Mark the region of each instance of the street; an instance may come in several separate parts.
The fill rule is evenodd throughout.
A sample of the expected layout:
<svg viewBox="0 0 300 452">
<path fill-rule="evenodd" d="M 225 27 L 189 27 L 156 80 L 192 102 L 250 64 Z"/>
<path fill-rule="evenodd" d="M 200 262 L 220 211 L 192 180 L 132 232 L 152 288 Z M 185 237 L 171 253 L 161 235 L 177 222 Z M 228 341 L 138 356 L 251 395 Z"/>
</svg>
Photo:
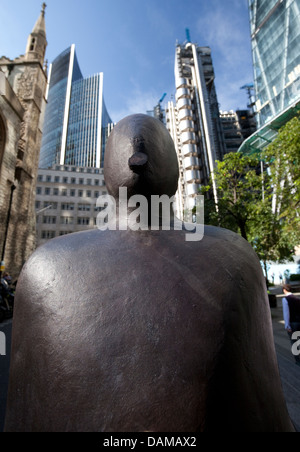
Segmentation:
<svg viewBox="0 0 300 452">
<path fill-rule="evenodd" d="M 300 432 L 300 367 L 295 365 L 294 358 L 291 352 L 291 347 L 289 339 L 284 329 L 282 310 L 281 298 L 278 296 L 278 308 L 271 308 L 274 335 L 274 339 L 277 355 L 283 390 L 285 395 L 287 406 L 292 420 L 298 432 Z M 12 320 L 8 320 L 0 324 L 0 331 L 4 332 L 6 337 L 6 356 L 0 356 L 0 432 L 2 432 L 4 427 L 5 410 L 6 402 L 10 358 L 11 334 Z"/>
</svg>

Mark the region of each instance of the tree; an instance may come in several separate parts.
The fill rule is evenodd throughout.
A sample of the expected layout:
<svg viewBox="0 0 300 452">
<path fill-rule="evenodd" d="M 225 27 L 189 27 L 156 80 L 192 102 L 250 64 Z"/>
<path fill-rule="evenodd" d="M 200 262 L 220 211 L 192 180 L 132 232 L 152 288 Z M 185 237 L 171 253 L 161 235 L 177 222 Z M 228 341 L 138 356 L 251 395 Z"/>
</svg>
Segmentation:
<svg viewBox="0 0 300 452">
<path fill-rule="evenodd" d="M 295 245 L 300 244 L 300 115 L 298 115 L 281 128 L 275 140 L 267 148 L 262 157 L 268 166 L 269 169 L 270 183 L 272 187 L 272 206 L 273 210 L 280 222 L 285 234 L 290 235 Z"/>
<path fill-rule="evenodd" d="M 295 246 L 300 243 L 299 230 L 299 217 L 296 213 L 300 203 L 299 196 L 300 181 L 299 155 L 299 120 L 291 133 L 290 125 L 280 133 L 277 141 L 260 157 L 251 157 L 238 153 L 227 154 L 222 162 L 217 162 L 215 177 L 217 186 L 218 200 L 217 205 L 211 201 L 206 203 L 206 222 L 238 232 L 251 243 L 264 265 L 266 276 L 268 272 L 267 262 L 272 261 L 282 262 L 291 258 Z M 203 191 L 212 190 L 212 182 Z M 262 158 L 266 161 L 262 164 Z"/>
</svg>

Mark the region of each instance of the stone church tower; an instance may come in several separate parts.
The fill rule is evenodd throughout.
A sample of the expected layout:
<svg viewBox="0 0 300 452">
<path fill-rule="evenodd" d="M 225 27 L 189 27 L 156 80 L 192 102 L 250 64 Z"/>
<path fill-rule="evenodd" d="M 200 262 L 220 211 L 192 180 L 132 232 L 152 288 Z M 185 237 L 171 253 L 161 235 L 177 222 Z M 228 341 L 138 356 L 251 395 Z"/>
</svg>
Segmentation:
<svg viewBox="0 0 300 452">
<path fill-rule="evenodd" d="M 0 260 L 5 262 L 5 268 L 14 278 L 18 276 L 23 265 L 35 248 L 36 241 L 35 226 L 35 195 L 37 174 L 42 134 L 43 113 L 45 106 L 45 94 L 47 83 L 47 76 L 44 64 L 45 53 L 47 44 L 45 22 L 45 4 L 43 4 L 41 13 L 33 29 L 28 38 L 26 53 L 13 60 L 6 57 L 0 57 Z"/>
</svg>

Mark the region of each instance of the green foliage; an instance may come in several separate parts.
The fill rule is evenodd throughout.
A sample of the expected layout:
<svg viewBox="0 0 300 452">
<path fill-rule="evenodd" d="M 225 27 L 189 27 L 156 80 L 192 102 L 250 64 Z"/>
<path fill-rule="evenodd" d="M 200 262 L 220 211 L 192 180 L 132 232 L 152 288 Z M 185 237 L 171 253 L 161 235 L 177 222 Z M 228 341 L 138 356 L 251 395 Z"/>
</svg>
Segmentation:
<svg viewBox="0 0 300 452">
<path fill-rule="evenodd" d="M 215 173 L 215 177 L 218 190 L 218 206 L 207 206 L 209 219 L 210 224 L 218 225 L 235 231 L 239 231 L 244 238 L 248 240 L 249 224 L 253 216 L 255 207 L 262 195 L 262 182 L 258 174 L 260 163 L 256 158 L 245 156 L 239 153 L 230 153 L 225 156 L 223 162 L 217 162 L 217 167 Z M 205 189 L 211 189 L 211 185 Z"/>
<path fill-rule="evenodd" d="M 300 242 L 300 118 L 299 115 L 286 124 L 279 132 L 278 136 L 262 155 L 269 168 L 272 187 L 273 187 L 273 198 L 274 208 L 278 217 L 284 225 L 284 230 L 293 236 L 296 241 Z"/>
</svg>

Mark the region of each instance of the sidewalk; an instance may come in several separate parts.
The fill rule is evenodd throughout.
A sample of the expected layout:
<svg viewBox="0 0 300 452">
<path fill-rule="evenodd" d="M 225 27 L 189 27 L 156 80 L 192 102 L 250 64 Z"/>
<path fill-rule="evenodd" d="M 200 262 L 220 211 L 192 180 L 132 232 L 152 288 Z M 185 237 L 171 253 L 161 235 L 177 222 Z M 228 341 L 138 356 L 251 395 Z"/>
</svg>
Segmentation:
<svg viewBox="0 0 300 452">
<path fill-rule="evenodd" d="M 282 307 L 282 295 L 277 295 L 277 308 L 271 308 L 272 321 L 273 325 L 274 339 L 277 354 L 278 362 L 282 385 L 289 413 L 292 420 L 298 432 L 300 432 L 300 367 L 296 366 L 294 358 L 292 354 L 290 341 L 284 327 Z M 295 295 L 300 296 L 300 294 L 296 294 Z"/>
</svg>

